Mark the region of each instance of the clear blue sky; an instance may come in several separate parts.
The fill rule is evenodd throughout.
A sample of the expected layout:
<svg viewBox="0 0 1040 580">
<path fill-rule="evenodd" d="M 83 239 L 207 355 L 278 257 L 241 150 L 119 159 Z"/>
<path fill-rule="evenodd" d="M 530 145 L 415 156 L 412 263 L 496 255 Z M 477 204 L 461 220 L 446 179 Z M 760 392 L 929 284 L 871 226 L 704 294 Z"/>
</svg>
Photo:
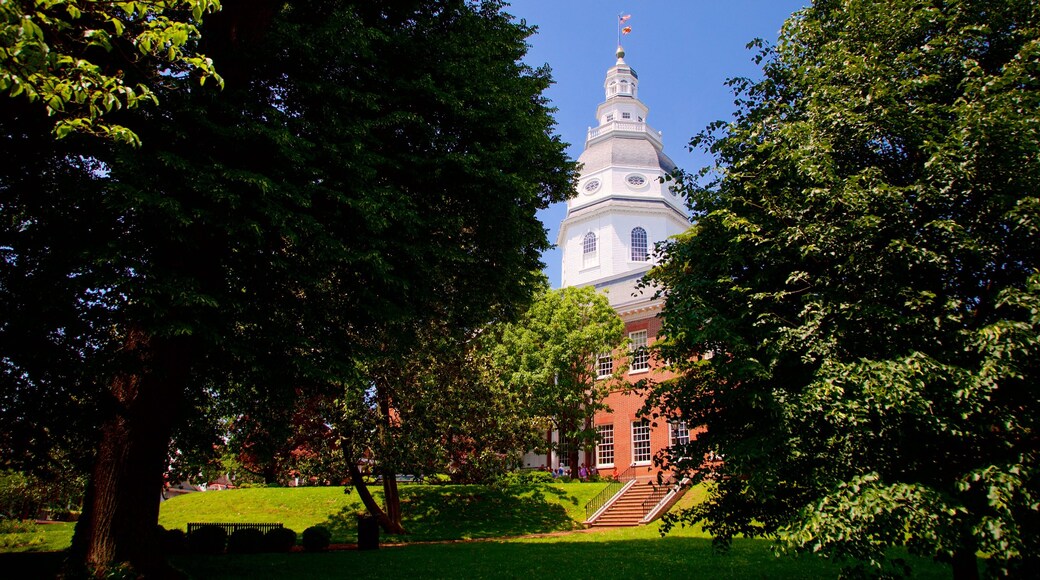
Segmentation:
<svg viewBox="0 0 1040 580">
<path fill-rule="evenodd" d="M 753 53 L 744 47 L 756 37 L 775 43 L 781 25 L 790 14 L 808 4 L 809 0 L 602 0 L 509 0 L 505 11 L 538 27 L 537 33 L 528 40 L 531 47 L 525 62 L 535 66 L 549 64 L 556 84 L 546 92 L 556 110 L 557 132 L 570 146 L 567 153 L 575 160 L 582 151 L 587 128 L 595 123 L 595 109 L 604 97 L 602 84 L 607 69 L 615 63 L 618 13 L 631 14 L 632 33 L 622 37 L 627 63 L 634 68 L 640 78 L 639 97 L 649 107 L 648 124 L 663 133 L 666 153 L 682 168 L 691 172 L 711 162 L 701 152 L 690 153 L 686 146 L 692 136 L 714 120 L 729 119 L 734 109 L 732 92 L 723 84 L 728 77 L 759 76 L 759 70 L 752 62 Z M 558 227 L 567 212 L 564 202 L 538 214 L 549 232 L 549 240 L 555 243 Z M 542 254 L 552 287 L 560 286 L 561 255 L 557 248 Z"/>
</svg>

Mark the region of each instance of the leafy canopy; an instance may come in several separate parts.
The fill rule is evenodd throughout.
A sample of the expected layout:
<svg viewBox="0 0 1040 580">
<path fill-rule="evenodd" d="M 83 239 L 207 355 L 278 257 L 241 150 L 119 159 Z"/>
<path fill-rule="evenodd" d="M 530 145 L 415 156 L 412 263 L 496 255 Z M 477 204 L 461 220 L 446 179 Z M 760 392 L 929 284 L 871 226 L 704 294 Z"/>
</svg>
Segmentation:
<svg viewBox="0 0 1040 580">
<path fill-rule="evenodd" d="M 604 407 L 602 402 L 609 388 L 619 382 L 623 367 L 615 364 L 610 380 L 599 380 L 596 364 L 599 355 L 611 355 L 625 343 L 624 324 L 606 298 L 592 287 L 567 287 L 557 290 L 544 290 L 522 318 L 502 331 L 502 337 L 493 354 L 503 380 L 514 391 L 523 393 L 531 413 L 558 428 L 569 438 L 592 440 L 593 434 L 584 432 L 585 423 Z"/>
<path fill-rule="evenodd" d="M 991 554 L 992 565 L 1009 570 L 1040 553 L 1040 503 L 1038 352 L 1040 341 L 1040 155 L 1040 7 L 1031 1 L 822 0 L 792 16 L 776 47 L 761 49 L 762 80 L 733 79 L 739 109 L 731 122 L 714 124 L 691 143 L 714 154 L 718 167 L 681 178 L 698 221 L 690 231 L 666 246 L 664 263 L 650 275 L 667 293 L 662 354 L 682 369 L 681 377 L 656 389 L 661 403 L 708 430 L 679 453 L 700 478 L 714 476 L 717 481 L 709 502 L 689 513 L 725 543 L 736 533 L 780 538 L 792 549 L 852 558 L 875 570 L 886 570 L 885 549 L 896 544 L 947 562 L 969 575 L 978 549 Z M 699 465 L 709 452 L 723 455 L 721 464 Z"/>
<path fill-rule="evenodd" d="M 106 136 L 117 141 L 139 144 L 138 136 L 126 126 L 102 119 L 115 109 L 136 107 L 141 102 L 157 103 L 154 84 L 191 74 L 202 84 L 209 77 L 223 84 L 210 59 L 192 50 L 200 35 L 199 26 L 205 13 L 220 9 L 218 0 L 159 0 L 144 2 L 102 2 L 79 0 L 14 0 L 0 3 L 0 92 L 40 102 L 48 115 L 58 117 L 53 130 L 58 139 L 75 131 Z M 156 70 L 154 62 L 162 62 L 166 68 Z"/>
</svg>

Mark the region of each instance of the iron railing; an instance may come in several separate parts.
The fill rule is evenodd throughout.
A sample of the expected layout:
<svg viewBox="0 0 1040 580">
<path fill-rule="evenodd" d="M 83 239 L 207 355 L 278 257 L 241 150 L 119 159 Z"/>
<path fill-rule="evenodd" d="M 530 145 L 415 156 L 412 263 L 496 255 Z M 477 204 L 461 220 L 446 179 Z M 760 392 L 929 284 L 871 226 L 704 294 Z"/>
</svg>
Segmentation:
<svg viewBox="0 0 1040 580">
<path fill-rule="evenodd" d="M 658 484 L 651 482 L 653 490 L 649 496 L 643 501 L 641 509 L 644 517 L 671 492 L 677 487 L 677 482 L 674 477 L 669 477 L 668 480 Z"/>
<path fill-rule="evenodd" d="M 284 527 L 282 523 L 193 523 L 187 523 L 187 532 L 189 536 L 199 528 L 212 526 L 221 528 L 229 535 L 240 529 L 255 529 L 265 533 L 271 530 Z"/>
<path fill-rule="evenodd" d="M 604 489 L 587 503 L 585 507 L 586 517 L 586 521 L 594 514 L 608 501 L 615 495 L 630 481 L 635 478 L 635 466 L 631 466 L 620 474 L 615 480 L 610 482 Z"/>
</svg>

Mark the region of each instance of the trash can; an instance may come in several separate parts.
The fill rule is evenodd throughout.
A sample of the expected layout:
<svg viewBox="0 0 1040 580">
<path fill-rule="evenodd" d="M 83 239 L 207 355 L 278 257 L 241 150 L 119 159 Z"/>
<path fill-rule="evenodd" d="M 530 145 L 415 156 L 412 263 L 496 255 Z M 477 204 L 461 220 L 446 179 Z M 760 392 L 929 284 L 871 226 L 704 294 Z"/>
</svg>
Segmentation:
<svg viewBox="0 0 1040 580">
<path fill-rule="evenodd" d="M 377 518 L 369 515 L 358 515 L 357 519 L 358 539 L 358 550 L 374 550 L 379 548 L 379 524 Z"/>
</svg>

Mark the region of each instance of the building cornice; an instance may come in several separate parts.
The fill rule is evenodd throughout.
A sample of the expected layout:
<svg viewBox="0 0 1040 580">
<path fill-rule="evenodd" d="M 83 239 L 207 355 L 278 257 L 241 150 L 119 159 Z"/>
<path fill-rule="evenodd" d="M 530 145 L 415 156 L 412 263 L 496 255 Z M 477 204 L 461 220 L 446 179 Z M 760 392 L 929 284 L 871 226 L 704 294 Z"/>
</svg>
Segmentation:
<svg viewBox="0 0 1040 580">
<path fill-rule="evenodd" d="M 569 211 L 558 232 L 557 245 L 563 245 L 565 232 L 571 225 L 607 214 L 615 215 L 619 214 L 640 215 L 657 215 L 674 219 L 688 228 L 690 220 L 681 212 L 664 200 L 659 198 L 654 199 L 612 196 Z"/>
</svg>

